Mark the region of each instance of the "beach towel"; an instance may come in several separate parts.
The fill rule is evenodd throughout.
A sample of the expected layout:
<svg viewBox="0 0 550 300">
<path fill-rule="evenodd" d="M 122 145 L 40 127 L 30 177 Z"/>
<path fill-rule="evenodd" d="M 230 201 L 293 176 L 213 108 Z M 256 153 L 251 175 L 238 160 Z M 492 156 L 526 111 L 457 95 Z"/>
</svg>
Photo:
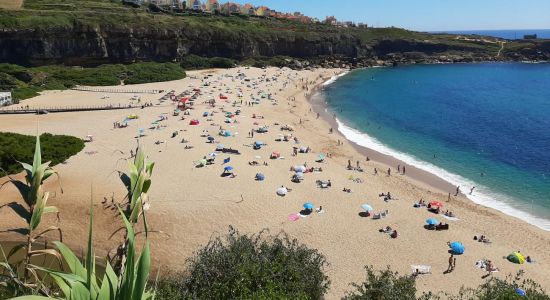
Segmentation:
<svg viewBox="0 0 550 300">
<path fill-rule="evenodd" d="M 288 216 L 288 220 L 291 221 L 296 221 L 300 219 L 300 218 L 299 214 L 293 213 L 295 214 L 291 214 Z"/>
<path fill-rule="evenodd" d="M 418 273 L 416 275 L 432 274 L 431 273 L 431 266 L 425 265 L 411 265 L 411 268 L 413 272 L 414 275 L 418 269 Z"/>
<path fill-rule="evenodd" d="M 443 217 L 449 220 L 454 221 L 459 221 L 460 219 L 455 217 L 451 217 L 444 215 L 440 215 Z"/>
</svg>

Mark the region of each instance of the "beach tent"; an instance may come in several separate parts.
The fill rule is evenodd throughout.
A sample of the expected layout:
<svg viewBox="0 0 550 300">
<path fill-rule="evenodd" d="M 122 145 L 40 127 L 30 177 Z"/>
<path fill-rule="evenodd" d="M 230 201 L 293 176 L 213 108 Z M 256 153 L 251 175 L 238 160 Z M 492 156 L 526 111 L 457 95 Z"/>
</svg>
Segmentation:
<svg viewBox="0 0 550 300">
<path fill-rule="evenodd" d="M 450 247 L 453 254 L 459 255 L 464 253 L 465 249 L 464 245 L 460 242 L 453 242 L 448 246 Z"/>
<path fill-rule="evenodd" d="M 305 209 L 312 210 L 314 207 L 315 206 L 311 203 L 309 202 L 305 203 L 304 202 L 303 206 Z"/>
<path fill-rule="evenodd" d="M 518 264 L 524 264 L 526 260 L 525 261 L 525 257 L 520 253 L 518 252 L 514 252 L 507 256 L 507 259 L 511 262 Z"/>
<path fill-rule="evenodd" d="M 255 178 L 257 181 L 261 181 L 265 180 L 265 175 L 261 173 L 257 173 L 255 176 Z"/>
<path fill-rule="evenodd" d="M 437 201 L 432 201 L 431 203 L 430 201 L 430 206 L 433 207 L 441 207 L 439 208 L 443 207 L 443 204 L 441 202 Z"/>
<path fill-rule="evenodd" d="M 192 119 L 189 124 L 192 125 L 199 125 L 200 123 L 199 124 L 199 120 L 195 119 Z"/>
<path fill-rule="evenodd" d="M 439 221 L 438 220 L 433 218 L 430 218 L 426 220 L 426 223 L 429 225 L 435 225 L 439 224 Z"/>
<path fill-rule="evenodd" d="M 366 204 L 363 204 L 361 207 L 362 209 L 368 212 L 373 211 L 373 209 L 370 205 Z"/>
<path fill-rule="evenodd" d="M 288 191 L 288 189 L 284 187 L 281 187 L 276 190 L 277 195 L 282 196 L 283 196 L 287 195 Z"/>
<path fill-rule="evenodd" d="M 215 157 L 219 154 L 217 153 L 213 152 L 208 155 L 211 157 Z"/>
</svg>

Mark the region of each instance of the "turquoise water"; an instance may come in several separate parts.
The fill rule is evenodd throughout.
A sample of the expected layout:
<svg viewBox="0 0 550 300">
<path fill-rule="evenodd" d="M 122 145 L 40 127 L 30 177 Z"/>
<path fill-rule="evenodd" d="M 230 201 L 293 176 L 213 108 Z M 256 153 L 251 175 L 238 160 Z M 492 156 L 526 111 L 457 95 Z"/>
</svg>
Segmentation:
<svg viewBox="0 0 550 300">
<path fill-rule="evenodd" d="M 458 31 L 439 31 L 433 33 L 440 33 L 463 34 L 470 34 L 488 36 L 513 40 L 514 39 L 523 39 L 524 35 L 528 35 L 537 34 L 537 38 L 542 39 L 550 39 L 550 29 L 511 29 L 509 30 L 480 30 Z"/>
<path fill-rule="evenodd" d="M 359 70 L 350 73 L 324 88 L 324 94 L 330 110 L 336 114 L 340 124 L 339 130 L 354 142 L 393 156 L 437 175 L 460 187 L 463 192 L 469 194 L 470 188 L 476 186 L 472 195 L 467 196 L 475 202 L 501 210 L 550 231 L 550 64 L 488 63 L 482 64 L 425 65 Z"/>
</svg>

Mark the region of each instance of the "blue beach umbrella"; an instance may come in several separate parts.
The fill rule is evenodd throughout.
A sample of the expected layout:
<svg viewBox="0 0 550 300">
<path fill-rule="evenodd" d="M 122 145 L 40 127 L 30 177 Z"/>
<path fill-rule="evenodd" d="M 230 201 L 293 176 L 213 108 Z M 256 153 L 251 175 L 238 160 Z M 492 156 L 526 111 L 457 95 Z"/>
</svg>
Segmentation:
<svg viewBox="0 0 550 300">
<path fill-rule="evenodd" d="M 426 223 L 429 225 L 434 225 L 439 224 L 439 221 L 438 220 L 433 218 L 430 218 L 426 220 Z"/>
<path fill-rule="evenodd" d="M 452 242 L 450 245 L 451 251 L 455 254 L 459 255 L 464 253 L 465 249 L 464 245 L 460 242 Z"/>
<path fill-rule="evenodd" d="M 209 136 L 206 138 L 210 141 L 214 141 L 216 139 L 214 137 L 210 136 Z"/>
<path fill-rule="evenodd" d="M 260 141 L 256 141 L 254 144 L 255 146 L 260 147 L 263 145 L 264 145 L 264 143 Z"/>
<path fill-rule="evenodd" d="M 362 209 L 368 212 L 369 211 L 373 211 L 373 209 L 370 205 L 366 204 L 363 204 L 361 207 Z"/>
<path fill-rule="evenodd" d="M 255 176 L 256 180 L 261 181 L 263 181 L 265 179 L 265 175 L 261 173 L 257 173 Z"/>
<path fill-rule="evenodd" d="M 224 171 L 227 172 L 234 170 L 233 169 L 233 167 L 231 166 L 226 166 L 225 168 L 224 166 Z"/>
<path fill-rule="evenodd" d="M 310 210 L 314 208 L 314 205 L 312 203 L 308 202 L 306 203 L 302 206 L 306 209 Z"/>
</svg>

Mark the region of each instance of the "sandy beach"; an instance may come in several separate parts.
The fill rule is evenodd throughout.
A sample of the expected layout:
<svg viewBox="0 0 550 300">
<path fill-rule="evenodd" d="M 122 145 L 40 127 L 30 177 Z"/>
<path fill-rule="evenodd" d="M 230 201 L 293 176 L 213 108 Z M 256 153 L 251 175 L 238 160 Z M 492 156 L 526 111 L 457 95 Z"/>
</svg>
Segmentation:
<svg viewBox="0 0 550 300">
<path fill-rule="evenodd" d="M 55 193 L 50 202 L 61 210 L 59 226 L 63 229 L 65 242 L 76 249 L 85 243 L 91 190 L 95 209 L 95 244 L 103 254 L 116 246 L 117 240 L 108 238 L 121 225 L 110 207 L 111 198 L 122 201 L 125 191 L 115 171 L 126 171 L 126 160 L 136 147 L 140 128 L 144 130 L 139 142 L 156 164 L 150 193 L 151 205 L 148 215 L 152 228 L 163 232 L 151 236 L 153 262 L 156 268 L 183 270 L 186 259 L 213 236 L 226 234 L 230 224 L 243 233 L 256 233 L 265 228 L 275 234 L 282 231 L 325 254 L 330 264 L 326 270 L 332 283 L 327 299 L 338 299 L 351 289 L 349 283 L 364 280 L 364 265 L 372 265 L 379 270 L 388 266 L 404 275 L 412 273 L 411 265 L 431 265 L 431 274 L 418 276 L 417 287 L 420 291 L 444 291 L 454 293 L 462 286 L 478 286 L 486 272 L 475 265 L 476 261 L 489 258 L 501 271 L 491 274 L 503 278 L 520 270 L 550 291 L 550 233 L 492 209 L 477 205 L 460 195 L 448 201 L 448 193 L 454 194 L 454 187 L 435 176 L 407 165 L 406 176 L 396 172 L 399 161 L 353 145 L 342 136 L 321 103 L 310 103 L 309 96 L 327 80 L 345 70 L 338 69 L 318 69 L 307 71 L 272 68 L 235 68 L 226 70 L 191 71 L 184 80 L 137 85 L 130 88 L 165 90 L 157 94 L 90 92 L 69 90 L 48 92 L 21 103 L 30 107 L 135 104 L 137 108 L 110 111 L 55 113 L 43 115 L 0 115 L 0 130 L 26 134 L 44 133 L 65 134 L 82 137 L 93 135 L 94 141 L 86 144 L 83 151 L 53 168 L 60 172 L 63 195 L 54 179 L 47 182 L 46 189 Z M 166 92 L 174 90 L 176 94 L 200 88 L 200 94 L 188 115 L 173 116 L 174 104 L 170 99 L 158 101 Z M 21 237 L 8 230 L 20 227 L 24 222 L 5 206 L 0 211 L 0 240 L 15 240 Z M 457 257 L 457 267 L 452 273 L 444 274 L 449 256 L 447 241 L 461 241 L 467 250 Z M 425 209 L 412 207 L 420 200 L 443 202 L 442 211 L 452 210 L 457 218 L 450 220 Z M 195 163 L 215 152 L 217 144 L 241 151 L 239 155 L 218 152 L 214 163 L 197 169 Z M 306 172 L 302 183 L 291 182 L 291 167 L 305 165 L 309 168 L 322 168 L 322 172 Z M 515 251 L 531 256 L 537 263 L 517 265 L 502 258 Z M 323 213 L 314 212 L 295 221 L 289 220 L 289 216 L 300 212 L 307 201 L 322 207 Z M 14 188 L 7 185 L 0 193 L 0 205 L 20 199 Z M 424 225 L 429 217 L 449 224 L 449 230 L 439 231 L 425 230 Z M 372 205 L 375 213 L 388 211 L 387 216 L 378 220 L 363 216 L 362 204 Z M 114 128 L 113 123 L 123 121 L 128 115 L 138 115 L 138 119 L 128 121 L 127 128 Z M 394 239 L 378 230 L 388 225 L 400 235 Z M 311 151 L 293 156 L 293 147 L 309 147 Z M 283 185 L 292 190 L 281 198 L 275 191 Z M 225 166 L 232 166 L 234 176 L 221 176 Z M 484 234 L 492 243 L 482 243 L 472 239 Z M 317 180 L 330 181 L 331 187 L 319 188 Z M 293 134 L 289 141 L 276 141 L 282 134 Z M 363 172 L 347 168 L 349 160 L 354 168 L 358 162 Z M 392 200 L 385 201 L 379 194 L 391 192 Z M 226 123 L 226 112 L 236 113 L 240 113 Z M 264 126 L 268 128 L 267 133 L 249 132 Z M 220 136 L 220 129 L 232 132 L 230 137 Z M 257 173 L 265 174 L 265 181 L 254 180 Z M 280 159 L 269 159 L 272 152 L 280 152 Z M 48 216 L 43 225 L 55 223 L 55 218 Z M 252 146 L 257 140 L 264 143 L 260 150 Z M 292 127 L 293 131 L 280 130 L 285 125 Z M 215 142 L 208 143 L 207 134 L 215 138 Z M 199 125 L 189 125 L 192 119 L 199 120 Z M 152 103 L 151 107 L 139 108 L 143 103 Z M 327 157 L 321 162 L 316 162 L 321 154 Z M 215 108 L 207 102 L 216 100 Z M 391 167 L 391 177 L 385 173 Z"/>
</svg>

